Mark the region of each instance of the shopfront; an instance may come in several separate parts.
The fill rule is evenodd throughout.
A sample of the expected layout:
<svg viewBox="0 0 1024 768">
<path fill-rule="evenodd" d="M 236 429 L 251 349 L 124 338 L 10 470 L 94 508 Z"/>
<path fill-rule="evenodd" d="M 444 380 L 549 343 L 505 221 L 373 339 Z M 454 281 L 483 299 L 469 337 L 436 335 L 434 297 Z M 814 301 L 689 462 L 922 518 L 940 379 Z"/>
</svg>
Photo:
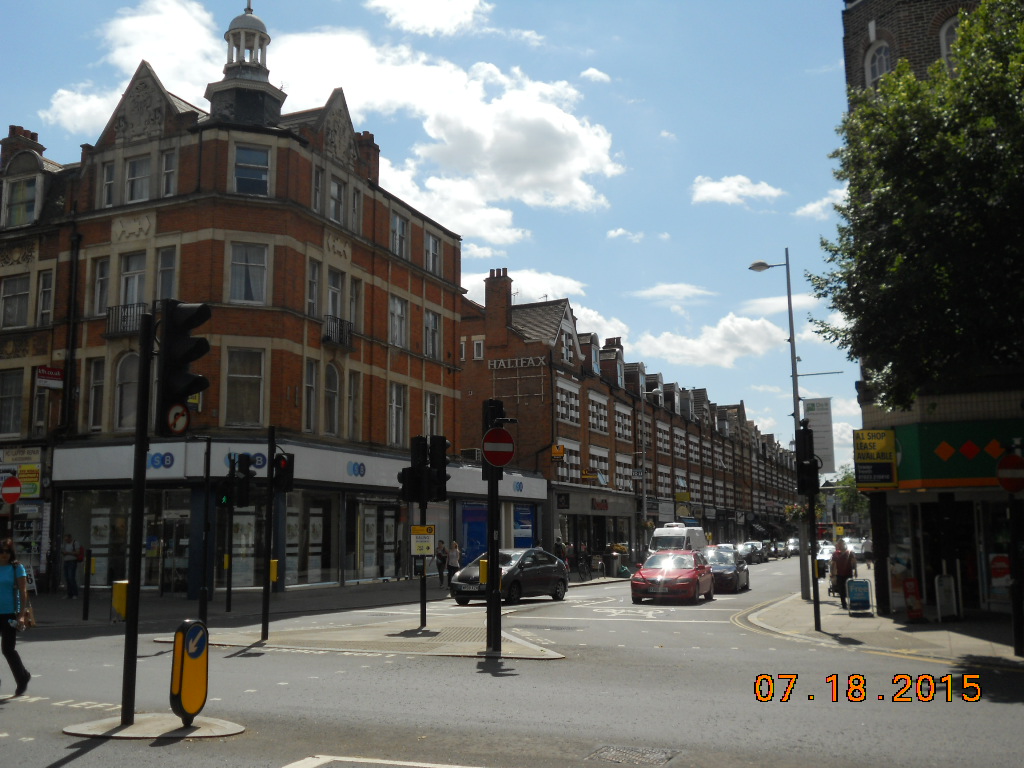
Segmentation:
<svg viewBox="0 0 1024 768">
<path fill-rule="evenodd" d="M 599 494 L 582 491 L 567 490 L 563 487 L 554 492 L 554 502 L 557 518 L 555 536 L 563 538 L 574 557 L 577 552 L 604 553 L 614 551 L 631 563 L 635 563 L 643 548 L 643 530 L 637 522 L 636 497 Z"/>
</svg>

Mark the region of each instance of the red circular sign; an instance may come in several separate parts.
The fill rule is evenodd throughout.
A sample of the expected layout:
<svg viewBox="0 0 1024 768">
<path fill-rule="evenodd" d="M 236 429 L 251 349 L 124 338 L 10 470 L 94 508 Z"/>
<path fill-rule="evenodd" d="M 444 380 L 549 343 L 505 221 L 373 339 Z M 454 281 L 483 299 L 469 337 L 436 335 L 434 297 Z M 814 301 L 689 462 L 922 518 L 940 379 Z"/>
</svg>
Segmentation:
<svg viewBox="0 0 1024 768">
<path fill-rule="evenodd" d="M 1007 578 L 1010 574 L 1010 560 L 1008 555 L 1004 554 L 992 555 L 990 562 L 990 575 L 993 580 Z"/>
<path fill-rule="evenodd" d="M 16 476 L 10 476 L 5 479 L 0 487 L 0 497 L 5 502 L 9 504 L 14 504 L 19 500 L 22 493 L 22 483 Z"/>
<path fill-rule="evenodd" d="M 1011 453 L 1003 456 L 998 463 L 996 477 L 1001 487 L 1009 493 L 1016 493 L 1024 491 L 1024 457 Z"/>
<path fill-rule="evenodd" d="M 484 459 L 493 466 L 500 467 L 507 465 L 514 456 L 515 448 L 513 437 L 507 430 L 500 428 L 490 428 L 484 435 L 482 451 Z"/>
</svg>

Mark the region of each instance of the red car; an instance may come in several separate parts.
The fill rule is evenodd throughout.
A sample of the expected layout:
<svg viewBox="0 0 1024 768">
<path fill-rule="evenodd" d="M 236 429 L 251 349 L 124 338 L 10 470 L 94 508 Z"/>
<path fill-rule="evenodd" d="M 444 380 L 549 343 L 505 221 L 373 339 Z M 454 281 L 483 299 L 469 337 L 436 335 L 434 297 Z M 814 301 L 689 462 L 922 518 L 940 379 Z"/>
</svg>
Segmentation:
<svg viewBox="0 0 1024 768">
<path fill-rule="evenodd" d="M 631 582 L 632 603 L 639 604 L 646 598 L 696 601 L 702 594 L 708 602 L 714 599 L 714 579 L 712 569 L 701 552 L 689 550 L 662 550 L 648 558 L 632 577 Z"/>
</svg>

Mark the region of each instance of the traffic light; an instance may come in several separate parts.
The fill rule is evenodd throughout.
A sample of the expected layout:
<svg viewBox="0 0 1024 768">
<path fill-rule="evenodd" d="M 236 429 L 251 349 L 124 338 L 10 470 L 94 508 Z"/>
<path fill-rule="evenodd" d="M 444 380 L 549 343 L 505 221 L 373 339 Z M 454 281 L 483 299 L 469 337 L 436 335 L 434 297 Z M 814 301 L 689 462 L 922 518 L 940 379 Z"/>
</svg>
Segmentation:
<svg viewBox="0 0 1024 768">
<path fill-rule="evenodd" d="M 182 434 L 188 425 L 187 401 L 189 397 L 203 391 L 209 387 L 209 382 L 205 377 L 190 371 L 190 364 L 210 352 L 210 343 L 205 338 L 191 338 L 191 331 L 211 319 L 211 310 L 208 304 L 187 304 L 174 299 L 164 299 L 160 323 L 156 402 L 156 434 L 166 437 Z"/>
<path fill-rule="evenodd" d="M 817 493 L 819 489 L 818 460 L 814 453 L 813 432 L 808 426 L 808 420 L 804 419 L 800 421 L 800 427 L 796 436 L 797 488 L 798 493 L 802 495 L 812 495 Z"/>
<path fill-rule="evenodd" d="M 401 497 L 403 501 L 423 503 L 427 497 L 429 451 L 427 438 L 423 436 L 417 436 L 412 438 L 410 445 L 411 460 L 412 464 L 399 472 L 398 479 L 401 486 Z"/>
<path fill-rule="evenodd" d="M 233 502 L 233 495 L 234 485 L 233 478 L 223 478 L 217 485 L 215 492 L 216 507 L 221 508 L 226 508 L 231 506 Z"/>
<path fill-rule="evenodd" d="M 251 505 L 250 495 L 252 478 L 256 476 L 256 471 L 252 467 L 252 457 L 248 454 L 237 454 L 236 485 L 236 505 L 240 507 L 247 507 Z"/>
<path fill-rule="evenodd" d="M 505 414 L 503 401 L 496 399 L 488 399 L 483 402 L 483 433 L 494 427 L 500 426 L 505 421 Z"/>
<path fill-rule="evenodd" d="M 288 453 L 280 453 L 275 455 L 274 460 L 274 487 L 277 492 L 285 492 L 293 490 L 294 484 L 294 454 Z"/>
<path fill-rule="evenodd" d="M 447 492 L 446 487 L 447 481 L 450 477 L 446 470 L 448 462 L 447 454 L 450 443 L 444 436 L 432 435 L 429 439 L 429 485 L 428 497 L 429 501 L 442 501 L 447 499 Z"/>
</svg>

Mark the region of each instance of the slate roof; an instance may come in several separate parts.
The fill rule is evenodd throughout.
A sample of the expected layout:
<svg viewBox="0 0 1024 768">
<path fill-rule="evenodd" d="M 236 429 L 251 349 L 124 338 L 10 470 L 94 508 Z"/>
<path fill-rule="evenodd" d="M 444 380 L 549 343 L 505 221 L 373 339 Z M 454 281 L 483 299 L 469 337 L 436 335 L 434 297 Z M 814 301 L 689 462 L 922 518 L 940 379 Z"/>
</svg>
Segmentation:
<svg viewBox="0 0 1024 768">
<path fill-rule="evenodd" d="M 513 329 L 529 341 L 540 341 L 553 346 L 558 340 L 562 322 L 567 313 L 569 305 L 568 299 L 558 299 L 558 300 L 520 305 L 513 305 L 511 313 L 511 323 Z"/>
</svg>

